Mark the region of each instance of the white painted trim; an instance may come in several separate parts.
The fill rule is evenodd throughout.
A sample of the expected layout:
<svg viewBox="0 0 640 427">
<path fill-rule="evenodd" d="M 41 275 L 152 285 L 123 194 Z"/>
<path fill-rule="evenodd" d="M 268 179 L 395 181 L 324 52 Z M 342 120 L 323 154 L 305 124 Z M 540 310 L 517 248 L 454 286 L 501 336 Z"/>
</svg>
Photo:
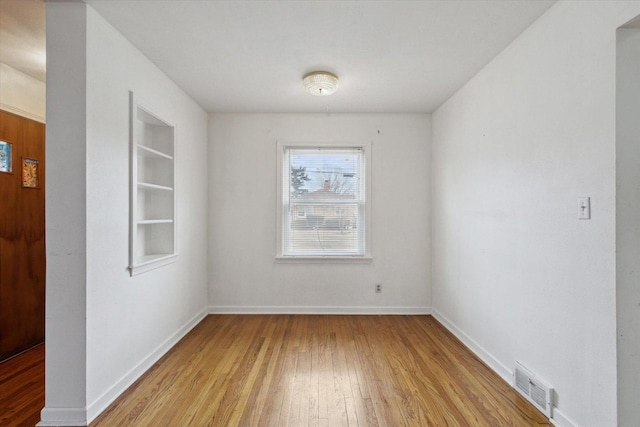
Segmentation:
<svg viewBox="0 0 640 427">
<path fill-rule="evenodd" d="M 75 408 L 45 408 L 41 412 L 41 421 L 35 425 L 38 427 L 59 426 L 88 426 L 87 417 L 87 412 L 86 408 L 81 409 Z"/>
<path fill-rule="evenodd" d="M 17 108 L 13 107 L 10 105 L 4 103 L 0 103 L 0 110 L 3 110 L 7 112 L 27 118 L 41 123 L 46 123 L 45 117 L 31 113 L 27 111 Z"/>
<path fill-rule="evenodd" d="M 159 257 L 149 261 L 143 262 L 139 264 L 133 265 L 129 265 L 128 267 L 131 276 L 135 276 L 161 267 L 172 263 L 176 262 L 178 254 L 174 253 L 168 255 Z"/>
<path fill-rule="evenodd" d="M 365 264 L 373 262 L 373 258 L 364 256 L 328 256 L 314 257 L 292 256 L 277 256 L 274 260 L 278 263 L 304 263 L 308 264 L 311 263 L 339 263 L 339 264 L 343 263 L 347 264 L 351 263 L 356 264 Z"/>
<path fill-rule="evenodd" d="M 497 374 L 513 388 L 513 384 L 512 371 L 504 365 L 495 357 L 474 340 L 465 333 L 452 322 L 436 309 L 432 309 L 432 315 L 437 320 L 460 340 L 468 348 L 474 353 Z M 577 425 L 564 415 L 555 405 L 552 412 L 553 416 L 550 420 L 553 424 L 559 427 L 577 427 Z"/>
<path fill-rule="evenodd" d="M 554 406 L 553 408 L 552 417 L 550 420 L 553 425 L 560 427 L 578 427 L 578 424 L 571 420 L 567 417 L 559 410 Z"/>
<path fill-rule="evenodd" d="M 201 322 L 208 313 L 203 309 L 186 323 L 154 350 L 136 366 L 128 372 L 110 388 L 87 407 L 87 418 L 89 423 L 91 422 L 107 408 L 112 402 L 138 379 L 200 322 Z"/>
<path fill-rule="evenodd" d="M 336 306 L 209 306 L 209 314 L 320 314 L 363 315 L 427 315 L 431 314 L 431 307 L 410 307 L 390 306 L 386 307 L 378 306 L 346 306 L 342 307 Z"/>
</svg>

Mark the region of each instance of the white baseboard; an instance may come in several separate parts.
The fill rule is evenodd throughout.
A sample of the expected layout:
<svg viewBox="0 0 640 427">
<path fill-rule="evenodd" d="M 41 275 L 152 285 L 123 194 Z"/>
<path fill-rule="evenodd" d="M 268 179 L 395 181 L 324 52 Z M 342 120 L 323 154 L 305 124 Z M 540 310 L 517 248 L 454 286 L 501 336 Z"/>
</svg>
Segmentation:
<svg viewBox="0 0 640 427">
<path fill-rule="evenodd" d="M 87 407 L 87 418 L 89 423 L 95 419 L 101 413 L 121 394 L 129 387 L 143 374 L 151 367 L 201 321 L 207 314 L 206 310 L 204 309 L 188 321 L 180 328 L 153 351 L 137 365 L 128 372 L 110 388 Z"/>
<path fill-rule="evenodd" d="M 427 315 L 431 314 L 431 307 L 407 307 L 393 306 L 389 307 L 365 306 L 209 306 L 209 313 L 212 314 L 330 314 L 353 315 Z"/>
<path fill-rule="evenodd" d="M 487 351 L 478 343 L 466 334 L 452 322 L 436 309 L 433 309 L 432 315 L 461 341 L 484 362 L 509 384 L 512 384 L 512 371 L 504 365 L 496 358 Z"/>
<path fill-rule="evenodd" d="M 561 411 L 554 407 L 553 410 L 551 421 L 553 425 L 560 427 L 577 427 L 578 425 L 563 414 Z"/>
<path fill-rule="evenodd" d="M 41 421 L 35 425 L 38 427 L 48 427 L 63 426 L 67 427 L 84 426 L 88 426 L 87 417 L 87 412 L 86 408 L 79 409 L 77 408 L 45 408 L 41 412 Z"/>
<path fill-rule="evenodd" d="M 452 322 L 436 309 L 432 309 L 432 314 L 436 319 L 460 340 L 468 348 L 474 353 L 496 373 L 510 385 L 512 385 L 512 371 L 504 365 L 495 357 L 474 340 L 466 334 Z M 564 415 L 561 411 L 554 407 L 553 410 L 553 416 L 550 420 L 553 424 L 559 427 L 576 427 L 577 425 Z"/>
</svg>

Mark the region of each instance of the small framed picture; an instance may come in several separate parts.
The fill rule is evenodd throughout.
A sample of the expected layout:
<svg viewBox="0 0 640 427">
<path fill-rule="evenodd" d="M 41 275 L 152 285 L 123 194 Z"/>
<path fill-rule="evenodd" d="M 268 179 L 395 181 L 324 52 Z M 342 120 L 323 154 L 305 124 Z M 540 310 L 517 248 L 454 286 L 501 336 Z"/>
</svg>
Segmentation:
<svg viewBox="0 0 640 427">
<path fill-rule="evenodd" d="M 39 188 L 39 164 L 38 160 L 22 157 L 22 186 L 26 188 Z"/>
<path fill-rule="evenodd" d="M 0 141 L 0 172 L 8 173 L 12 173 L 12 144 L 4 141 Z"/>
</svg>

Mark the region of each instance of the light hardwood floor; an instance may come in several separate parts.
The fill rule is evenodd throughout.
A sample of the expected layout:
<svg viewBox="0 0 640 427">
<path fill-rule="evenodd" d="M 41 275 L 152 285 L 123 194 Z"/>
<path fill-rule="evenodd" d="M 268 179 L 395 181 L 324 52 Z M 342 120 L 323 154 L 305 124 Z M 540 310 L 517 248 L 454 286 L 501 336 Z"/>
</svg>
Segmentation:
<svg viewBox="0 0 640 427">
<path fill-rule="evenodd" d="M 431 316 L 211 315 L 203 321 L 90 425 L 94 427 L 129 426 L 362 426 L 533 426 L 550 425 L 549 421 L 487 367 Z"/>
</svg>

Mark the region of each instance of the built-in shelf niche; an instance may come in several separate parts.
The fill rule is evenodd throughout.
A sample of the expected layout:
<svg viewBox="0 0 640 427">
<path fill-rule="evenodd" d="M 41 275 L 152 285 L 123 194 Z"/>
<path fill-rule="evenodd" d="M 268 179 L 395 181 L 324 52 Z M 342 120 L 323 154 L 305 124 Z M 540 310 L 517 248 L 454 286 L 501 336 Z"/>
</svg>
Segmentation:
<svg viewBox="0 0 640 427">
<path fill-rule="evenodd" d="M 130 92 L 131 194 L 130 207 L 130 248 L 129 271 L 132 276 L 157 268 L 175 261 L 176 257 L 175 182 L 175 127 L 161 119 L 137 101 L 134 93 Z"/>
</svg>

